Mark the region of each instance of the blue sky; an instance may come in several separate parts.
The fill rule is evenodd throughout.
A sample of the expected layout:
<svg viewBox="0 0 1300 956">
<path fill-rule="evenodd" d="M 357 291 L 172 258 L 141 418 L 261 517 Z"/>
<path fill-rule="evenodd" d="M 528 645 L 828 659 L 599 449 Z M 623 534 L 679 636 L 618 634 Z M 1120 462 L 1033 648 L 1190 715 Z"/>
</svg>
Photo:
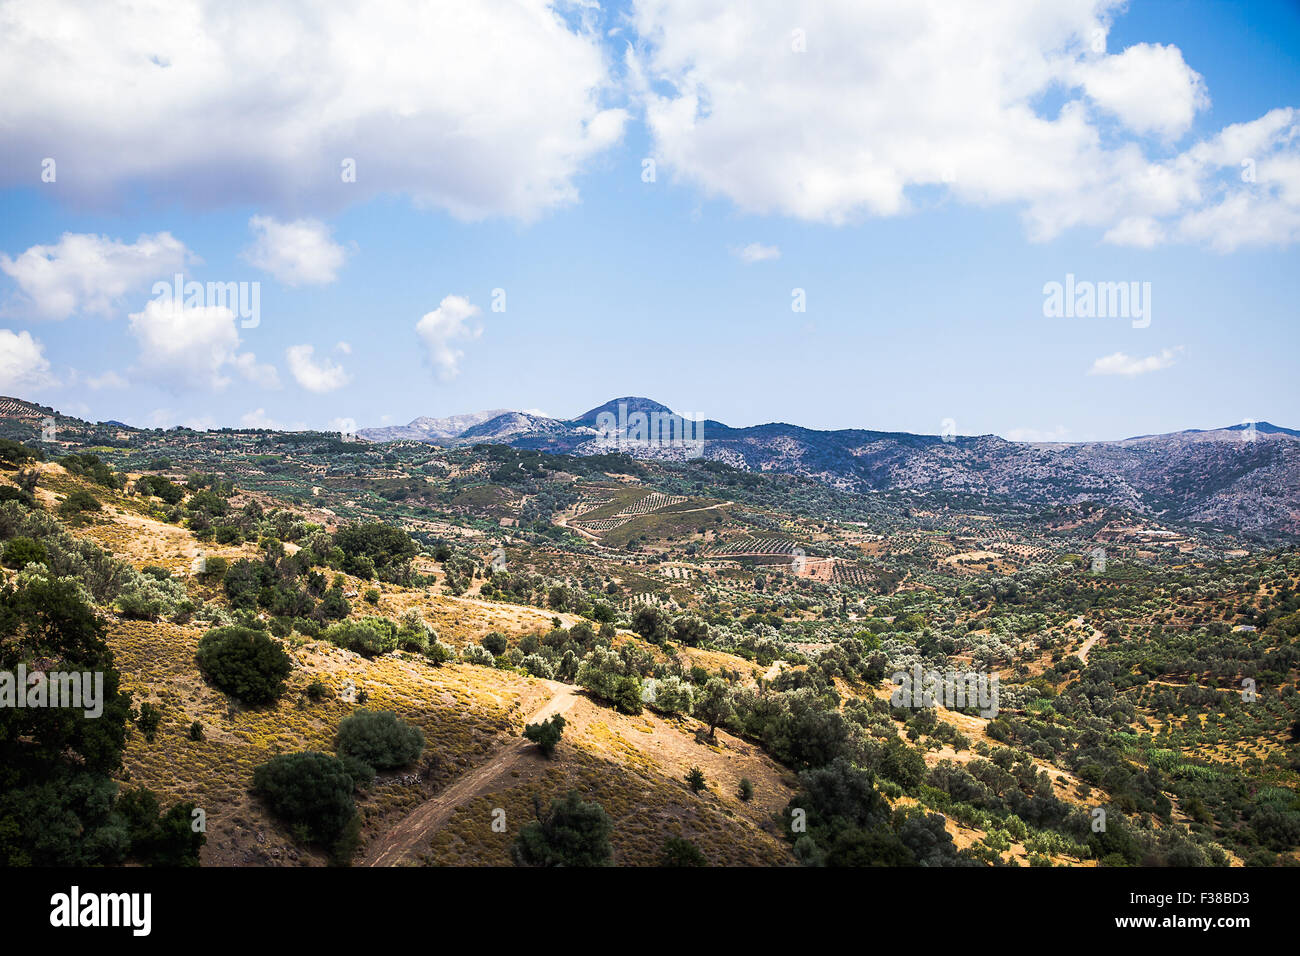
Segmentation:
<svg viewBox="0 0 1300 956">
<path fill-rule="evenodd" d="M 202 4 L 190 12 L 210 30 L 208 44 L 122 16 L 60 33 L 71 75 L 47 92 L 29 63 L 57 4 L 18 11 L 27 28 L 0 38 L 5 88 L 0 154 L 0 390 L 91 418 L 150 425 L 325 427 L 347 418 L 363 427 L 504 406 L 569 418 L 613 396 L 638 394 L 739 426 L 770 421 L 935 433 L 951 417 L 960 433 L 1077 441 L 1263 420 L 1300 428 L 1295 368 L 1300 277 L 1300 15 L 1295 4 L 1062 2 L 1052 15 L 961 20 L 964 4 L 931 21 L 855 4 L 737 6 L 659 0 L 623 7 L 506 13 L 491 3 L 456 24 L 428 23 L 396 6 L 365 29 L 324 15 L 303 35 L 334 31 L 352 53 L 317 64 L 288 37 L 282 61 L 258 49 L 256 12 L 230 23 Z M 1083 281 L 1151 283 L 1151 320 L 1045 317 L 1043 286 L 1070 274 Z M 260 322 L 250 329 L 215 307 L 167 315 L 150 307 L 153 281 L 171 279 L 176 261 L 194 281 L 260 282 Z M 389 44 L 427 30 L 430 44 L 451 30 L 455 61 Z M 253 93 L 228 76 L 256 60 Z M 357 159 L 354 184 L 336 173 L 345 157 Z M 40 181 L 45 157 L 56 159 L 56 181 Z M 791 311 L 793 289 L 805 290 L 806 312 Z M 644 158 L 655 158 L 655 181 L 643 182 Z M 95 88 L 123 90 L 107 105 Z M 95 288 L 123 288 L 104 302 Z"/>
</svg>

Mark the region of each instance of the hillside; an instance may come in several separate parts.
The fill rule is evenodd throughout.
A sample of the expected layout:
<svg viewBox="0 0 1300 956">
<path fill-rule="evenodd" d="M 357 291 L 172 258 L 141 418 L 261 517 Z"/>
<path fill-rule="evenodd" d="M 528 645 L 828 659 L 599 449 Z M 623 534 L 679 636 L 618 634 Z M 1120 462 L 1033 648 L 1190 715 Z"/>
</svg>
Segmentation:
<svg viewBox="0 0 1300 956">
<path fill-rule="evenodd" d="M 710 458 L 667 463 L 618 455 L 551 455 L 501 444 L 349 443 L 327 433 L 144 431 L 57 416 L 55 433 L 41 432 L 53 410 L 11 404 L 0 464 L 0 531 L 9 622 L 40 589 L 83 587 L 132 707 L 114 787 L 149 789 L 164 811 L 202 809 L 209 822 L 196 858 L 223 865 L 496 865 L 514 862 L 525 833 L 572 793 L 608 820 L 608 862 L 657 866 L 670 856 L 718 865 L 1266 865 L 1294 863 L 1300 850 L 1296 688 L 1300 615 L 1300 556 L 1294 547 L 1264 547 L 1243 535 L 1169 522 L 1097 500 L 1044 506 L 905 490 L 861 494 L 797 475 L 739 470 Z M 324 838 L 270 803 L 256 768 L 312 751 L 334 760 L 348 720 L 386 711 L 423 741 L 420 755 L 348 777 L 349 828 Z M 230 627 L 287 655 L 287 678 L 273 701 L 248 704 L 199 664 L 200 641 Z M 991 709 L 948 699 L 899 703 L 892 694 L 915 668 L 1001 683 Z M 101 836 L 75 844 L 0 844 L 11 859 L 107 852 Z M 555 716 L 566 721 L 551 759 L 521 732 Z M 14 767 L 31 767 L 22 735 L 8 737 Z M 149 863 L 152 843 L 120 850 L 127 862 Z M 36 783 L 12 799 L 51 800 Z M 1110 828 L 1100 835 L 1088 821 L 1104 808 Z M 1188 455 L 1215 442 L 1190 438 Z"/>
</svg>

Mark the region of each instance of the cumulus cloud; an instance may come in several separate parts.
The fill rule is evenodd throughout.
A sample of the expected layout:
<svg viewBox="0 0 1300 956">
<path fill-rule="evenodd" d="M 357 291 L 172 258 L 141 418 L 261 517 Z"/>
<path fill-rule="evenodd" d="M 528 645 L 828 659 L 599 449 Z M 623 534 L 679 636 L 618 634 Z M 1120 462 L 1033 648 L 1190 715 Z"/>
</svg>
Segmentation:
<svg viewBox="0 0 1300 956">
<path fill-rule="evenodd" d="M 9 1 L 0 19 L 22 27 L 0 30 L 0 122 L 6 138 L 0 186 L 31 182 L 43 156 L 58 159 L 60 192 L 98 199 L 135 188 L 200 204 L 261 203 L 278 210 L 337 205 L 382 193 L 400 193 L 468 220 L 497 214 L 527 218 L 577 197 L 573 180 L 587 159 L 620 139 L 627 113 L 607 105 L 614 85 L 597 26 L 586 16 L 568 16 L 547 0 L 467 4 L 393 0 L 384 3 L 302 5 L 291 0 L 268 0 L 231 10 L 223 0 L 115 1 L 88 4 L 71 0 Z"/>
<path fill-rule="evenodd" d="M 288 286 L 333 283 L 346 258 L 344 247 L 332 241 L 330 227 L 317 220 L 309 219 L 281 222 L 266 216 L 253 216 L 248 223 L 255 235 L 254 244 L 242 253 L 242 257 L 255 267 L 270 274 Z"/>
<path fill-rule="evenodd" d="M 736 255 L 743 261 L 748 264 L 779 258 L 782 252 L 776 245 L 765 245 L 759 242 L 753 242 L 735 251 Z"/>
<path fill-rule="evenodd" d="M 323 356 L 318 362 L 314 357 L 314 347 L 308 343 L 289 347 L 286 351 L 286 359 L 291 373 L 298 384 L 309 391 L 316 393 L 327 393 L 338 389 L 351 382 L 351 377 L 342 366 Z"/>
<path fill-rule="evenodd" d="M 464 353 L 453 346 L 453 341 L 477 338 L 482 330 L 467 324 L 468 320 L 479 314 L 481 310 L 463 297 L 455 295 L 447 295 L 436 309 L 424 315 L 416 325 L 416 331 L 426 346 L 429 358 L 441 378 L 446 379 L 454 378 L 459 372 L 459 363 Z"/>
<path fill-rule="evenodd" d="M 1172 45 L 1142 43 L 1129 47 L 1117 55 L 1088 59 L 1080 64 L 1075 75 L 1090 99 L 1105 111 L 1113 114 L 1128 128 L 1139 133 L 1152 133 L 1168 139 L 1182 134 L 1189 129 L 1197 112 L 1209 106 L 1209 97 L 1202 78 L 1186 64 L 1179 49 Z"/>
<path fill-rule="evenodd" d="M 1112 15 L 1123 8 L 1122 0 L 1063 0 L 1049 5 L 827 0 L 792 14 L 780 0 L 759 0 L 741 5 L 722 0 L 636 0 L 632 20 L 639 38 L 627 55 L 629 84 L 643 104 L 657 160 L 679 180 L 730 200 L 742 210 L 835 224 L 909 212 L 918 187 L 941 189 L 953 201 L 979 205 L 1010 204 L 1020 208 L 1029 236 L 1041 242 L 1079 225 L 1105 230 L 1107 241 L 1139 246 L 1172 240 L 1202 242 L 1225 251 L 1248 242 L 1290 242 L 1300 238 L 1300 137 L 1295 110 L 1278 109 L 1246 127 L 1170 152 L 1210 101 L 1204 83 L 1175 46 L 1142 43 L 1113 54 L 1104 49 Z M 1241 163 L 1253 157 L 1253 183 L 1242 180 Z"/>
<path fill-rule="evenodd" d="M 198 387 L 221 389 L 233 382 L 232 374 L 263 387 L 272 387 L 279 381 L 274 368 L 258 363 L 252 353 L 240 352 L 235 313 L 226 307 L 189 306 L 172 298 L 158 298 L 148 302 L 142 311 L 129 315 L 130 331 L 137 341 L 139 352 L 135 370 L 135 376 L 177 390 Z"/>
<path fill-rule="evenodd" d="M 1088 373 L 1095 375 L 1119 375 L 1131 377 L 1171 367 L 1181 347 L 1165 349 L 1158 354 L 1141 358 L 1130 356 L 1122 352 L 1118 352 L 1096 359 Z"/>
<path fill-rule="evenodd" d="M 6 329 L 0 329 L 0 389 L 9 394 L 21 397 L 20 392 L 54 383 L 50 365 L 44 354 L 44 346 L 27 331 L 16 332 Z"/>
<path fill-rule="evenodd" d="M 0 270 L 13 279 L 19 289 L 19 310 L 36 318 L 63 319 L 75 314 L 110 315 L 128 293 L 149 287 L 156 281 L 169 281 L 193 257 L 185 245 L 166 231 L 151 235 L 142 235 L 133 243 L 94 234 L 64 233 L 54 245 L 34 245 L 14 258 L 0 252 Z"/>
</svg>

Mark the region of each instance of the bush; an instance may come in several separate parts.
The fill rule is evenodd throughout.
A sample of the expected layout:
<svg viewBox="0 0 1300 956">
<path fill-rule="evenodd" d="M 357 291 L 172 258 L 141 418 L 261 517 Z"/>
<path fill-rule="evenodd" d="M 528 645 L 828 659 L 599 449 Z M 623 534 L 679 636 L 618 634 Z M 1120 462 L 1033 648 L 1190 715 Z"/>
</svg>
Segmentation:
<svg viewBox="0 0 1300 956">
<path fill-rule="evenodd" d="M 424 737 L 420 730 L 402 721 L 392 711 L 371 711 L 363 708 L 358 710 L 343 720 L 339 726 L 337 748 L 339 755 L 357 758 L 375 769 L 390 769 L 408 765 L 419 757 L 424 747 Z"/>
<path fill-rule="evenodd" d="M 279 644 L 264 632 L 237 626 L 213 628 L 200 640 L 198 654 L 199 667 L 213 684 L 242 702 L 255 705 L 272 702 L 284 693 L 284 681 L 292 669 L 291 661 Z"/>
<path fill-rule="evenodd" d="M 280 755 L 255 768 L 253 777 L 254 789 L 266 802 L 272 811 L 292 825 L 297 835 L 307 839 L 332 844 L 344 836 L 356 813 L 353 797 L 355 782 L 339 758 L 318 752 L 300 752 Z"/>
<path fill-rule="evenodd" d="M 660 858 L 660 865 L 666 867 L 703 867 L 707 865 L 707 861 L 702 852 L 686 839 L 675 837 L 670 837 L 665 841 Z"/>
<path fill-rule="evenodd" d="M 555 748 L 561 738 L 566 721 L 562 715 L 557 714 L 545 721 L 527 724 L 523 732 L 525 738 L 537 744 L 542 753 L 549 759 L 553 754 Z"/>
<path fill-rule="evenodd" d="M 691 714 L 693 707 L 694 690 L 689 683 L 677 677 L 666 677 L 655 682 L 655 693 L 650 705 L 652 709 L 665 714 Z"/>
<path fill-rule="evenodd" d="M 229 569 L 229 563 L 226 558 L 219 556 L 205 556 L 204 561 L 204 570 L 197 576 L 205 582 L 213 582 L 222 580 Z"/>
<path fill-rule="evenodd" d="M 172 578 L 164 569 L 161 575 L 142 573 L 123 587 L 114 604 L 120 614 L 128 619 L 155 620 L 165 617 L 187 616 L 194 609 L 183 582 Z"/>
<path fill-rule="evenodd" d="M 146 741 L 152 743 L 161 723 L 162 713 L 161 708 L 149 702 L 143 702 L 140 707 L 137 723 Z"/>
<path fill-rule="evenodd" d="M 435 666 L 439 666 L 452 660 L 456 657 L 455 649 L 449 645 L 439 640 L 434 639 L 430 644 L 425 653 L 428 658 Z"/>
<path fill-rule="evenodd" d="M 753 798 L 754 792 L 754 788 L 752 783 L 747 777 L 742 777 L 739 782 L 738 791 L 738 796 L 742 802 L 748 802 Z"/>
<path fill-rule="evenodd" d="M 499 632 L 494 631 L 485 636 L 479 643 L 495 657 L 500 657 L 506 650 L 508 645 L 507 640 L 504 635 Z"/>
<path fill-rule="evenodd" d="M 378 605 L 380 598 L 380 593 L 377 589 L 369 588 L 363 594 L 363 599 L 368 603 L 372 605 Z"/>
<path fill-rule="evenodd" d="M 99 500 L 87 491 L 78 489 L 70 492 L 60 504 L 58 508 L 59 513 L 66 517 L 75 517 L 87 512 L 102 511 L 102 505 Z"/>
<path fill-rule="evenodd" d="M 582 801 L 576 792 L 571 791 L 562 799 L 553 799 L 548 812 L 542 813 L 538 800 L 534 802 L 536 820 L 522 827 L 512 847 L 512 856 L 517 865 L 540 866 L 602 866 L 608 864 L 611 854 L 610 836 L 613 822 L 599 803 Z"/>
<path fill-rule="evenodd" d="M 461 654 L 464 661 L 471 664 L 476 664 L 490 667 L 495 666 L 495 659 L 491 652 L 481 645 L 470 644 L 465 646 L 462 650 Z"/>
<path fill-rule="evenodd" d="M 121 476 L 114 473 L 109 465 L 93 454 L 71 454 L 57 461 L 69 473 L 87 478 L 96 483 L 111 489 L 119 489 L 123 486 Z"/>
<path fill-rule="evenodd" d="M 398 647 L 398 627 L 393 622 L 380 617 L 368 616 L 355 621 L 342 621 L 327 628 L 322 635 L 325 639 L 337 645 L 367 656 L 373 656 L 390 652 Z"/>
<path fill-rule="evenodd" d="M 706 789 L 707 785 L 704 773 L 698 766 L 690 768 L 685 776 L 685 780 L 693 793 L 699 793 Z"/>
<path fill-rule="evenodd" d="M 48 554 L 44 546 L 31 538 L 19 536 L 11 539 L 5 544 L 1 561 L 7 567 L 20 569 L 31 563 L 47 565 L 49 561 Z"/>
</svg>

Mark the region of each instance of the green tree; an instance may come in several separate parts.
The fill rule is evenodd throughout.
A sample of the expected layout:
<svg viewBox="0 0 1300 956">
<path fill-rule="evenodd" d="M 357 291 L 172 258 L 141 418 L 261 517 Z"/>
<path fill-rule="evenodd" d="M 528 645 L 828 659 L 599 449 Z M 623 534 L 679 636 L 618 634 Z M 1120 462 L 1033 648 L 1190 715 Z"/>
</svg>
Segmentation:
<svg viewBox="0 0 1300 956">
<path fill-rule="evenodd" d="M 559 867 L 608 866 L 612 852 L 610 841 L 612 821 L 599 802 L 583 802 L 575 791 L 571 791 L 563 798 L 553 798 L 549 811 L 543 813 L 539 799 L 534 796 L 534 812 L 536 819 L 522 827 L 512 847 L 512 856 L 517 865 Z"/>
<path fill-rule="evenodd" d="M 566 721 L 562 715 L 557 714 L 542 722 L 527 724 L 523 732 L 525 738 L 537 744 L 539 748 L 548 759 L 552 756 L 555 748 L 561 738 Z"/>
<path fill-rule="evenodd" d="M 699 793 L 707 789 L 707 784 L 705 776 L 702 770 L 697 766 L 692 766 L 685 776 L 685 781 L 693 793 Z"/>
<path fill-rule="evenodd" d="M 259 705 L 272 702 L 282 695 L 285 689 L 285 681 L 292 669 L 292 661 L 276 641 L 264 632 L 240 626 L 225 626 L 209 630 L 199 642 L 198 663 L 205 676 L 217 687 L 246 704 Z"/>
<path fill-rule="evenodd" d="M 694 703 L 694 713 L 709 726 L 709 740 L 716 740 L 716 727 L 730 720 L 734 712 L 728 683 L 721 678 L 713 677 L 707 682 Z"/>
<path fill-rule="evenodd" d="M 703 867 L 707 865 L 707 860 L 698 848 L 688 840 L 676 837 L 670 837 L 665 841 L 660 857 L 660 865 L 666 867 Z"/>
<path fill-rule="evenodd" d="M 390 769 L 408 765 L 419 757 L 425 745 L 423 732 L 400 719 L 391 711 L 373 711 L 363 708 L 343 719 L 339 726 L 337 748 L 339 755 L 353 757 L 363 761 L 375 769 Z"/>
</svg>

